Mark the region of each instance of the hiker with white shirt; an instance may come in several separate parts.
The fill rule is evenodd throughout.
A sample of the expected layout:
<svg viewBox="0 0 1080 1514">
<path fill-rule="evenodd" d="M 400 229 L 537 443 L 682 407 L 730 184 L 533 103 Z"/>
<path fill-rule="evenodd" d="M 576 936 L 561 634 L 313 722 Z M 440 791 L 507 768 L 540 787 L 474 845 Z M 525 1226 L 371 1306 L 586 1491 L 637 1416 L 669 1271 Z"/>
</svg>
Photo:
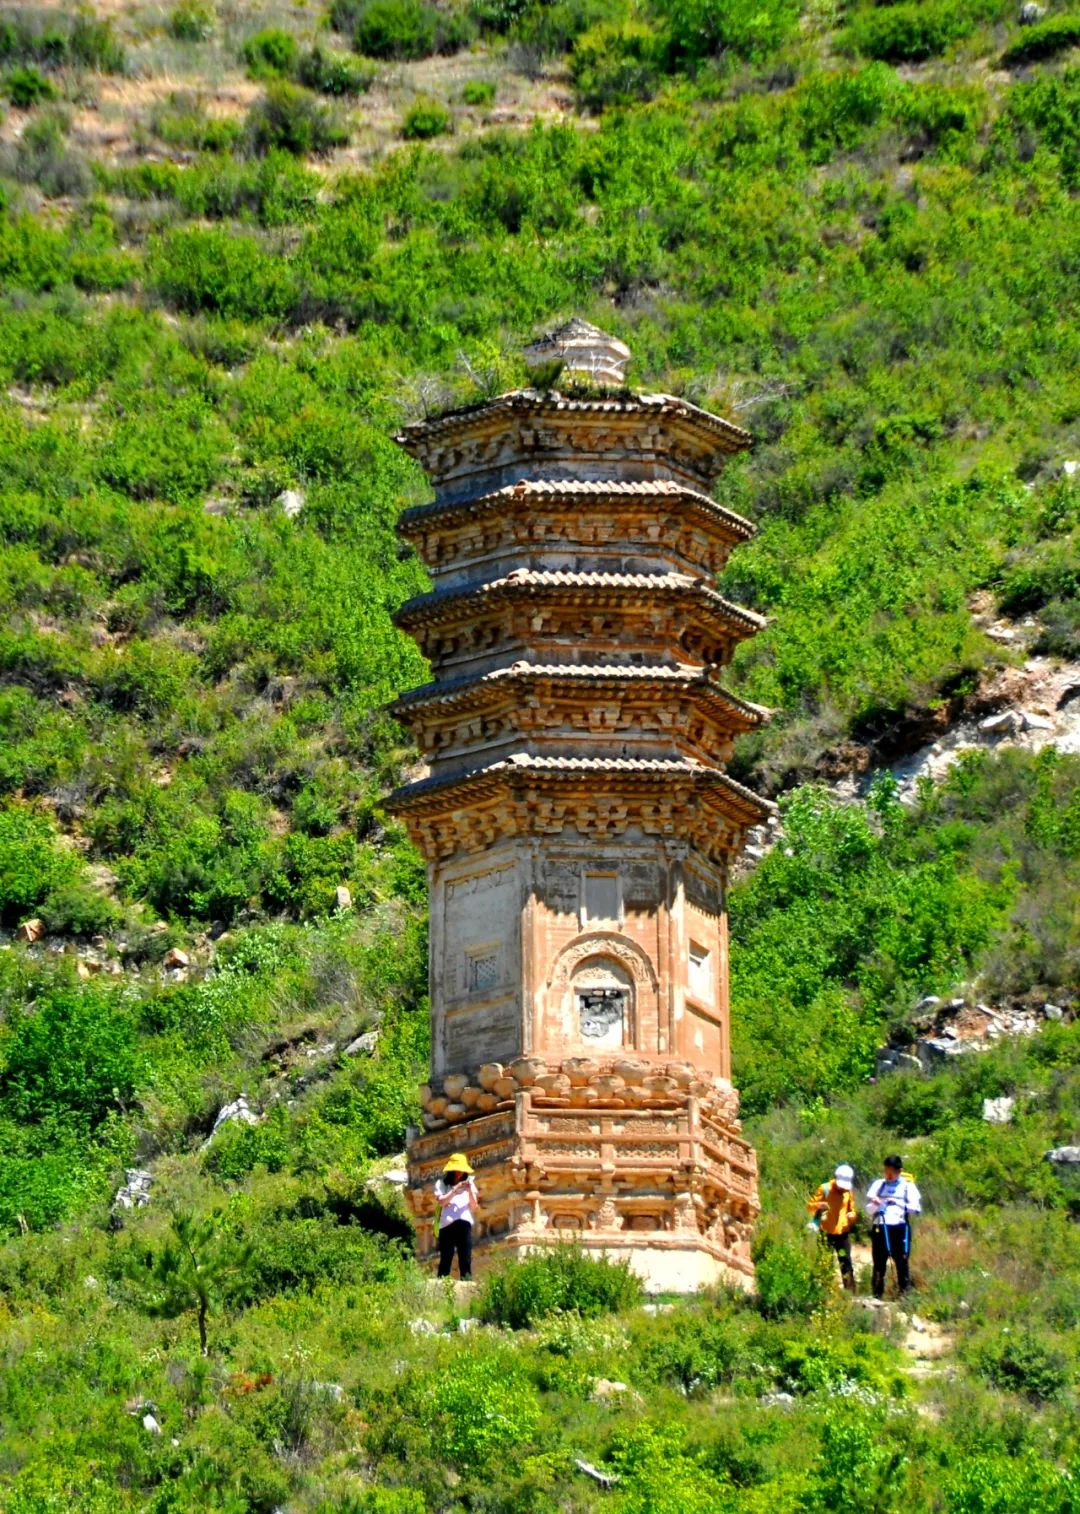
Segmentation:
<svg viewBox="0 0 1080 1514">
<path fill-rule="evenodd" d="M 867 1191 L 867 1207 L 871 1218 L 872 1274 L 872 1291 L 875 1298 L 883 1298 L 888 1260 L 893 1260 L 899 1293 L 904 1296 L 910 1289 L 911 1216 L 921 1213 L 921 1196 L 913 1180 L 904 1174 L 902 1160 L 899 1155 L 893 1154 L 885 1157 L 883 1164 L 883 1177 L 876 1180 Z"/>
<path fill-rule="evenodd" d="M 479 1200 L 473 1169 L 464 1153 L 455 1153 L 448 1159 L 442 1177 L 436 1181 L 434 1193 L 439 1213 L 438 1233 L 439 1257 L 438 1277 L 450 1276 L 454 1255 L 457 1255 L 461 1281 L 471 1280 L 473 1228 Z"/>
</svg>

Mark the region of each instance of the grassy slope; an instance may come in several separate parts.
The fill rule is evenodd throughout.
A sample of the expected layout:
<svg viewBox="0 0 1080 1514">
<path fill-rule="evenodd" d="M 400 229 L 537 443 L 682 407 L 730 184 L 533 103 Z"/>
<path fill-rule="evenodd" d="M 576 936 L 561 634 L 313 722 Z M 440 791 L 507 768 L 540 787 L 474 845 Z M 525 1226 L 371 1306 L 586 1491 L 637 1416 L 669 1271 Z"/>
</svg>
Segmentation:
<svg viewBox="0 0 1080 1514">
<path fill-rule="evenodd" d="M 3 127 L 0 558 L 0 908 L 7 928 L 32 914 L 107 968 L 84 982 L 72 954 L 15 945 L 0 960 L 0 1220 L 13 1236 L 0 1257 L 5 1362 L 0 1466 L 13 1509 L 580 1508 L 612 1502 L 570 1470 L 572 1452 L 622 1468 L 621 1509 L 835 1507 L 996 1510 L 1069 1507 L 1053 1467 L 1073 1459 L 1075 1232 L 1039 1153 L 1076 1132 L 1075 1038 L 1054 1030 L 1025 1059 L 1004 1050 L 958 1078 L 860 1092 L 872 1044 L 918 995 L 981 972 L 989 992 L 1069 994 L 1076 980 L 1076 760 L 976 762 L 905 818 L 885 791 L 843 813 L 811 790 L 791 800 L 788 843 L 736 897 L 739 1069 L 762 1153 L 777 1299 L 811 1301 L 814 1271 L 796 1245 L 802 1188 L 842 1153 L 870 1170 L 880 1143 L 911 1140 L 935 1215 L 922 1240 L 927 1306 L 962 1333 L 958 1383 L 929 1386 L 931 1421 L 891 1404 L 898 1362 L 841 1313 L 777 1323 L 736 1308 L 515 1346 L 488 1339 L 447 1375 L 461 1402 L 431 1403 L 423 1387 L 450 1347 L 407 1332 L 417 1284 L 396 1251 L 402 1218 L 363 1185 L 371 1163 L 399 1147 L 424 1053 L 422 881 L 414 857 L 378 807 L 405 754 L 379 706 L 423 671 L 388 616 L 422 578 L 393 542 L 393 515 L 423 484 L 387 439 L 400 419 L 518 381 L 517 346 L 535 325 L 577 310 L 628 337 L 639 381 L 736 412 L 761 439 L 720 493 L 763 525 L 725 587 L 775 617 L 734 672 L 738 688 L 779 707 L 772 731 L 740 760 L 754 781 L 774 785 L 811 774 L 822 748 L 968 688 L 999 654 L 970 619 L 969 596 L 988 587 L 1016 612 L 1039 612 L 1048 651 L 1076 653 L 1078 500 L 1057 465 L 1080 451 L 1075 385 L 1080 81 L 1066 49 L 1016 73 L 991 66 L 1018 39 L 1012 7 L 898 7 L 890 26 L 939 26 L 927 61 L 874 61 L 883 11 L 860 5 L 848 19 L 767 7 L 771 31 L 731 6 L 721 62 L 692 69 L 684 39 L 706 35 L 683 4 L 649 14 L 648 105 L 506 134 L 458 98 L 463 78 L 488 77 L 519 117 L 567 100 L 565 63 L 530 81 L 510 66 L 538 52 L 535 11 L 477 55 L 392 69 L 345 111 L 352 140 L 310 160 L 264 151 L 267 118 L 237 56 L 244 37 L 270 23 L 318 40 L 315 16 L 236 10 L 203 42 L 170 42 L 150 12 L 117 12 L 134 78 L 70 64 L 54 77 L 71 115 L 12 109 Z M 189 1314 L 164 1320 L 132 1257 L 162 1237 L 168 1205 L 210 1214 L 245 1259 L 203 1366 Z M 415 87 L 446 96 L 459 141 L 390 152 L 389 138 Z M 155 1204 L 117 1239 L 105 1229 L 106 1202 L 123 1164 L 154 1159 Z M 617 62 L 639 46 L 617 6 L 548 16 L 557 38 L 613 17 L 598 53 Z M 217 1108 L 243 1088 L 269 1117 L 199 1149 Z M 594 1375 L 628 1379 L 646 1400 L 632 1415 L 586 1404 Z M 596 101 L 627 86 L 581 41 L 570 65 Z M 982 1096 L 1021 1093 L 1016 1130 L 983 1126 Z M 454 1442 L 449 1426 L 482 1402 L 493 1415 L 490 1441 Z M 372 1061 L 329 1052 L 378 1019 L 383 1037 Z M 780 1384 L 800 1395 L 790 1417 L 755 1407 L 755 1391 Z M 154 1401 L 167 1435 L 152 1439 L 124 1406 Z M 174 942 L 194 958 L 186 974 L 159 966 Z M 305 96 L 285 102 L 286 127 L 314 118 Z M 357 910 L 330 916 L 337 885 L 349 885 Z M 827 1467 L 837 1458 L 859 1471 L 836 1488 Z M 304 493 L 300 516 L 283 515 L 283 490 Z M 987 1381 L 1030 1396 L 988 1400 Z M 366 1494 L 369 1482 L 423 1492 Z M 344 1383 L 342 1404 L 312 1385 Z"/>
</svg>

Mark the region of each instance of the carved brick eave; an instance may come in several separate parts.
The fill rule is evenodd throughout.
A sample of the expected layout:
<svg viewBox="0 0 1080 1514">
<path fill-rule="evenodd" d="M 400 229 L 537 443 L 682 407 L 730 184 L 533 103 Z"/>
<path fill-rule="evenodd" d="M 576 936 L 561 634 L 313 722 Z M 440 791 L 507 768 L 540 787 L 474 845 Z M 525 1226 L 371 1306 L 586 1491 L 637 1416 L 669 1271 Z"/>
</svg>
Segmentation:
<svg viewBox="0 0 1080 1514">
<path fill-rule="evenodd" d="M 658 839 L 684 837 L 712 862 L 727 863 L 739 852 L 749 829 L 765 822 L 776 808 L 717 770 L 676 762 L 534 759 L 528 764 L 505 761 L 452 780 L 428 779 L 395 791 L 386 806 L 404 821 L 415 844 L 429 860 L 440 860 L 457 852 L 480 853 L 506 837 L 530 835 L 552 837 L 572 828 L 583 835 L 610 838 L 634 829 Z"/>
<path fill-rule="evenodd" d="M 390 707 L 397 718 L 408 725 L 427 719 L 455 719 L 468 712 L 498 712 L 520 708 L 521 701 L 536 698 L 571 703 L 601 699 L 663 703 L 685 695 L 710 713 L 718 729 L 737 735 L 756 728 L 771 717 L 769 709 L 734 696 L 697 667 L 689 665 L 606 667 L 542 665 L 505 667 L 486 674 L 432 682 L 405 693 Z"/>
<path fill-rule="evenodd" d="M 723 626 L 737 641 L 761 631 L 767 623 L 765 618 L 726 599 L 701 580 L 677 573 L 622 573 L 539 571 L 521 569 L 504 577 L 468 587 L 436 590 L 406 601 L 392 618 L 398 627 L 419 640 L 428 627 L 470 625 L 486 612 L 489 606 L 525 602 L 551 608 L 579 610 L 605 608 L 647 614 L 658 604 L 670 605 L 687 614 L 696 612 Z"/>
<path fill-rule="evenodd" d="M 537 509 L 566 516 L 568 528 L 578 532 L 582 519 L 598 509 L 632 519 L 655 514 L 658 504 L 674 508 L 696 519 L 727 546 L 733 547 L 751 539 L 758 529 L 749 521 L 697 491 L 671 480 L 588 480 L 528 478 L 472 498 L 433 502 L 403 510 L 397 522 L 398 533 L 417 544 L 432 532 L 460 530 L 464 523 L 493 516 L 518 523 L 530 521 Z"/>
<path fill-rule="evenodd" d="M 730 456 L 750 446 L 752 437 L 739 427 L 674 396 L 660 395 L 578 398 L 526 389 L 402 428 L 394 439 L 426 470 L 437 491 L 463 492 L 469 476 L 485 474 L 516 459 L 523 464 L 570 453 L 598 459 L 620 444 L 630 456 L 665 464 L 708 486 L 722 470 Z"/>
</svg>

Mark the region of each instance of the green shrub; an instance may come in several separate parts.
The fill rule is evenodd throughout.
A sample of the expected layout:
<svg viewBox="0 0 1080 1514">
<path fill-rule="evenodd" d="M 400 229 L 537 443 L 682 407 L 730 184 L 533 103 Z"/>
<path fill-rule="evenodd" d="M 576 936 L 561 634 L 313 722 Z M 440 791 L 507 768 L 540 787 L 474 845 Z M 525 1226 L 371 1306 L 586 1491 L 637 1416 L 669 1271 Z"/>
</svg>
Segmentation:
<svg viewBox="0 0 1080 1514">
<path fill-rule="evenodd" d="M 577 40 L 571 58 L 571 70 L 575 84 L 584 102 L 593 109 L 651 98 L 660 82 L 660 40 L 651 26 L 641 22 L 628 20 L 616 23 L 602 23 L 583 33 Z"/>
<path fill-rule="evenodd" d="M 150 116 L 150 130 L 169 146 L 180 148 L 219 153 L 227 151 L 238 143 L 243 129 L 241 123 L 229 119 L 208 117 L 201 98 L 184 92 L 175 92 L 153 110 Z"/>
<path fill-rule="evenodd" d="M 168 235 L 152 249 L 148 265 L 152 285 L 163 298 L 191 314 L 207 311 L 229 318 L 263 319 L 284 316 L 294 301 L 292 273 L 282 260 L 265 253 L 254 238 L 217 229 L 186 228 Z"/>
<path fill-rule="evenodd" d="M 1073 1380 L 1073 1368 L 1066 1353 L 1048 1338 L 1029 1329 L 1020 1329 L 1015 1332 L 1007 1331 L 981 1345 L 974 1354 L 975 1369 L 994 1386 L 1004 1391 L 1016 1392 L 1036 1403 L 1052 1402 L 1060 1398 Z"/>
<path fill-rule="evenodd" d="M 9 148 L 0 159 L 0 171 L 10 172 L 19 182 L 36 184 L 47 197 L 77 197 L 87 194 L 93 188 L 94 180 L 89 164 L 81 153 L 70 150 L 67 145 L 68 122 L 60 112 L 48 112 L 27 124 L 13 150 Z"/>
<path fill-rule="evenodd" d="M 431 1433 L 437 1453 L 459 1467 L 486 1467 L 501 1454 L 532 1439 L 539 1423 L 539 1402 L 516 1357 L 507 1352 L 458 1352 L 443 1362 L 420 1394 L 418 1409 L 423 1425 Z"/>
<path fill-rule="evenodd" d="M 60 849 L 56 829 L 47 817 L 21 803 L 0 810 L 0 918 L 9 923 L 16 923 L 51 893 L 73 883 L 81 868 L 76 854 Z"/>
<path fill-rule="evenodd" d="M 103 989 L 54 986 L 42 992 L 32 1010 L 16 1016 L 0 1049 L 0 1090 L 5 1110 L 18 1119 L 33 1122 L 75 1115 L 94 1127 L 109 1113 L 132 1099 L 144 1071 L 130 1016 L 124 1012 L 119 994 Z"/>
<path fill-rule="evenodd" d="M 58 96 L 58 91 L 51 81 L 32 66 L 21 66 L 8 73 L 3 82 L 3 88 L 12 104 L 19 108 L 26 109 L 41 103 L 55 100 Z"/>
<path fill-rule="evenodd" d="M 356 51 L 373 58 L 400 61 L 416 60 L 438 53 L 452 53 L 468 45 L 475 34 L 475 27 L 463 11 L 441 9 L 425 0 L 366 0 L 357 13 L 353 38 Z"/>
<path fill-rule="evenodd" d="M 269 87 L 262 100 L 252 106 L 245 123 L 245 137 L 252 151 L 260 156 L 278 150 L 298 156 L 321 155 L 347 143 L 348 131 L 328 106 L 320 103 L 306 90 L 282 81 Z"/>
<path fill-rule="evenodd" d="M 52 889 L 40 907 L 41 917 L 49 933 L 62 935 L 88 937 L 111 930 L 120 923 L 121 914 L 117 905 L 104 894 L 81 881 L 73 880 Z"/>
<path fill-rule="evenodd" d="M 263 80 L 279 78 L 291 74 L 296 67 L 299 55 L 298 43 L 292 35 L 276 28 L 266 28 L 245 39 L 242 49 L 242 55 L 250 77 Z"/>
<path fill-rule="evenodd" d="M 761 59 L 774 52 L 793 31 L 798 21 L 799 8 L 794 0 L 771 0 L 767 5 L 755 0 L 726 0 L 722 5 L 710 0 L 657 0 L 656 13 L 667 29 L 669 59 L 675 66 L 692 65 L 729 51 L 743 59 Z"/>
<path fill-rule="evenodd" d="M 180 0 L 169 15 L 168 30 L 173 37 L 180 41 L 196 43 L 208 40 L 214 33 L 216 22 L 216 15 L 213 5 L 207 0 Z"/>
<path fill-rule="evenodd" d="M 766 1236 L 755 1243 L 755 1277 L 757 1306 L 766 1319 L 807 1316 L 822 1306 L 832 1292 L 835 1267 L 832 1257 L 816 1240 L 794 1242 Z"/>
<path fill-rule="evenodd" d="M 1019 38 L 1004 51 L 1001 60 L 1002 66 L 1009 68 L 1018 67 L 1047 58 L 1067 49 L 1080 46 L 1080 16 L 1053 16 L 1024 29 Z"/>
<path fill-rule="evenodd" d="M 462 90 L 462 102 L 469 106 L 480 108 L 488 107 L 495 101 L 496 87 L 493 81 L 476 79 L 467 81 Z"/>
<path fill-rule="evenodd" d="M 418 97 L 408 109 L 403 119 L 401 133 L 406 140 L 427 140 L 451 132 L 453 125 L 452 117 L 448 108 L 438 101 L 427 97 Z"/>
<path fill-rule="evenodd" d="M 486 1320 L 516 1329 L 526 1328 L 553 1312 L 574 1311 L 585 1318 L 633 1307 L 641 1298 L 641 1285 L 626 1262 L 611 1263 L 602 1257 L 591 1256 L 579 1246 L 565 1245 L 521 1261 L 514 1261 L 488 1279 L 480 1299 L 480 1315 Z"/>
<path fill-rule="evenodd" d="M 642 1354 L 643 1365 L 650 1376 L 659 1381 L 670 1383 L 689 1396 L 709 1393 L 733 1379 L 745 1351 L 745 1337 L 735 1328 L 732 1319 L 722 1314 L 694 1310 L 656 1319 Z"/>
<path fill-rule="evenodd" d="M 929 3 L 888 5 L 862 11 L 853 18 L 840 41 L 851 50 L 864 56 L 892 63 L 919 62 L 942 53 L 953 43 L 969 33 L 976 25 L 976 15 L 960 0 L 929 0 Z"/>
<path fill-rule="evenodd" d="M 374 70 L 341 54 L 316 45 L 301 55 L 297 68 L 297 76 L 301 84 L 320 93 L 338 97 L 358 95 L 368 91 L 374 79 Z"/>
</svg>

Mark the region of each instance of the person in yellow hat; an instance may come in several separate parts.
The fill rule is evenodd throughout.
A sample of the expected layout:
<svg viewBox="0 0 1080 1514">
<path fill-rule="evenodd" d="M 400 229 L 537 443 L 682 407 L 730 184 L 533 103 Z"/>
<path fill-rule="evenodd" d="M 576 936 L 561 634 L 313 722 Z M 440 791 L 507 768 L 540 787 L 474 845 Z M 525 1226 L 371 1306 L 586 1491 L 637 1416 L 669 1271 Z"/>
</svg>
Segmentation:
<svg viewBox="0 0 1080 1514">
<path fill-rule="evenodd" d="M 479 1201 L 473 1170 L 466 1156 L 461 1152 L 452 1154 L 447 1162 L 442 1177 L 436 1181 L 434 1193 L 439 1210 L 438 1236 L 439 1244 L 438 1277 L 450 1277 L 454 1253 L 458 1258 L 460 1279 L 464 1281 L 471 1278 L 473 1227 Z"/>
</svg>

